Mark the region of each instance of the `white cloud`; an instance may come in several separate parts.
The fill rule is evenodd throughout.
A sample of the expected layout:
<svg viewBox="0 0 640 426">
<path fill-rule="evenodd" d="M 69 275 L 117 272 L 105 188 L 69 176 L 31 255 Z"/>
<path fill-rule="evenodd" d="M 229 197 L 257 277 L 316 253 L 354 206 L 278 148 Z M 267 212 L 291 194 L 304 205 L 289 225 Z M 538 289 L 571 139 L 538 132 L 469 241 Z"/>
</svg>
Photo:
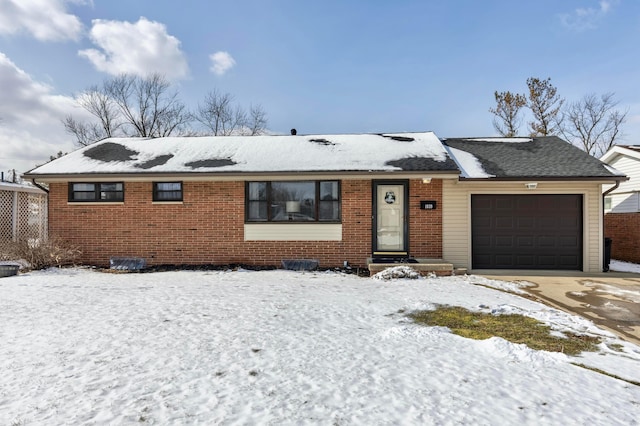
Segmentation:
<svg viewBox="0 0 640 426">
<path fill-rule="evenodd" d="M 0 92 L 3 98 L 0 107 L 0 171 L 15 169 L 19 172 L 23 172 L 48 159 L 52 155 L 61 150 L 67 152 L 74 149 L 73 138 L 65 133 L 61 120 L 68 114 L 73 114 L 79 118 L 86 119 L 85 112 L 77 108 L 72 98 L 53 94 L 51 87 L 33 80 L 29 75 L 15 65 L 7 56 L 0 52 Z"/>
<path fill-rule="evenodd" d="M 580 8 L 575 9 L 573 13 L 559 15 L 559 18 L 563 26 L 573 31 L 582 31 L 595 29 L 600 21 L 610 12 L 614 4 L 617 3 L 617 0 L 600 0 L 598 3 L 598 7 Z"/>
<path fill-rule="evenodd" d="M 27 32 L 37 39 L 43 41 L 78 40 L 83 30 L 83 25 L 77 16 L 67 13 L 66 6 L 69 0 L 0 0 L 0 34 L 6 34 L 10 35 Z M 86 4 L 83 0 L 77 0 L 73 3 Z"/>
<path fill-rule="evenodd" d="M 99 49 L 88 49 L 79 51 L 79 55 L 86 58 L 100 71 L 113 75 L 125 73 L 143 76 L 156 72 L 162 74 L 170 80 L 180 79 L 186 77 L 189 71 L 186 59 L 180 48 L 180 41 L 175 37 L 168 34 L 166 25 L 141 17 L 137 22 L 133 23 L 123 21 L 93 20 L 90 35 L 91 40 Z"/>
<path fill-rule="evenodd" d="M 236 63 L 232 56 L 228 52 L 220 51 L 209 56 L 212 62 L 212 66 L 210 68 L 211 71 L 218 75 L 222 75 L 232 68 Z"/>
</svg>

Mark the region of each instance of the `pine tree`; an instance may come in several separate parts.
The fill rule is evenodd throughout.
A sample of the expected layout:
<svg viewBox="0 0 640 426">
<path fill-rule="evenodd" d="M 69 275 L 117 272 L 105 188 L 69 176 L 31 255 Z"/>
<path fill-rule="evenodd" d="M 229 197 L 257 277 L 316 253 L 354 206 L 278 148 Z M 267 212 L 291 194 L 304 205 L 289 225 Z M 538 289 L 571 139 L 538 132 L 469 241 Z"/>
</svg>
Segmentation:
<svg viewBox="0 0 640 426">
<path fill-rule="evenodd" d="M 558 133 L 559 129 L 559 113 L 564 103 L 564 99 L 560 98 L 557 92 L 557 88 L 551 84 L 551 79 L 542 80 L 532 77 L 527 79 L 527 84 L 529 91 L 528 102 L 528 106 L 531 110 L 534 120 L 528 123 L 531 131 L 530 136 L 546 136 Z"/>
<path fill-rule="evenodd" d="M 496 107 L 488 110 L 495 115 L 493 122 L 493 126 L 500 135 L 504 137 L 512 137 L 517 136 L 521 120 L 519 116 L 520 110 L 527 105 L 527 101 L 524 95 L 516 93 L 495 91 L 494 95 L 496 103 Z"/>
</svg>

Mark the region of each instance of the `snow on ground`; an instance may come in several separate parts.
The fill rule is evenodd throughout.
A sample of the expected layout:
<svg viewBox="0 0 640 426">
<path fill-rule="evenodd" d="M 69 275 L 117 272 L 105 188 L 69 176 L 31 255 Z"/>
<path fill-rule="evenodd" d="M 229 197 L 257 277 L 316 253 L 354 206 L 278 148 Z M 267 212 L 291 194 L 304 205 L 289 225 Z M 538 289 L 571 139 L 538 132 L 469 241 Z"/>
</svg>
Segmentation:
<svg viewBox="0 0 640 426">
<path fill-rule="evenodd" d="M 640 265 L 633 263 L 626 262 L 612 259 L 610 262 L 610 271 L 625 272 L 640 273 Z"/>
<path fill-rule="evenodd" d="M 0 278 L 0 424 L 327 424 L 331 425 L 426 424 L 638 424 L 640 420 L 640 387 L 572 364 L 577 362 L 597 367 L 630 380 L 640 381 L 640 348 L 615 338 L 587 321 L 518 296 L 475 284 L 473 276 L 385 281 L 327 272 L 303 273 L 284 271 L 248 272 L 188 271 L 136 274 L 111 274 L 82 269 L 51 270 Z M 446 328 L 415 325 L 404 316 L 411 310 L 432 308 L 440 304 L 456 305 L 489 312 L 517 312 L 543 319 L 559 330 L 578 329 L 599 333 L 605 340 L 599 353 L 574 357 L 538 351 L 497 338 L 476 341 L 453 335 Z"/>
</svg>

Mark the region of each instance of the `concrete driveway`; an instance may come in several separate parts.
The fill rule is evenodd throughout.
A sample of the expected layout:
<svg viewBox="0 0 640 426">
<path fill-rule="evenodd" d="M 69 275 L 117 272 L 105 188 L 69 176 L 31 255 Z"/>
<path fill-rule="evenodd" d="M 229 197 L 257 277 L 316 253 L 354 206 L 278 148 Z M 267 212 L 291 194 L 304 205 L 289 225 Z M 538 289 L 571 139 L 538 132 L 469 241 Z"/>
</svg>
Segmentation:
<svg viewBox="0 0 640 426">
<path fill-rule="evenodd" d="M 493 279 L 520 282 L 525 281 L 534 285 L 525 289 L 533 296 L 542 302 L 559 309 L 585 317 L 601 327 L 613 332 L 628 341 L 640 345 L 640 274 L 621 272 L 592 273 L 553 271 L 519 271 L 477 270 L 470 273 Z"/>
</svg>

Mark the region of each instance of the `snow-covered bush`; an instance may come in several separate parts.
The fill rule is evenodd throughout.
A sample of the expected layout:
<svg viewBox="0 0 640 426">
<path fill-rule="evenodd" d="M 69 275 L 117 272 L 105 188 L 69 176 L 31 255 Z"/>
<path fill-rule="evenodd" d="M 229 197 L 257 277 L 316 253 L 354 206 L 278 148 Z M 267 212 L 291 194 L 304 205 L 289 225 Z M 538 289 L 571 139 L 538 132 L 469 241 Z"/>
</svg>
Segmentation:
<svg viewBox="0 0 640 426">
<path fill-rule="evenodd" d="M 420 278 L 419 272 L 412 268 L 408 266 L 397 266 L 393 267 L 387 268 L 373 276 L 374 279 L 382 280 L 403 279 L 416 279 Z"/>
</svg>

